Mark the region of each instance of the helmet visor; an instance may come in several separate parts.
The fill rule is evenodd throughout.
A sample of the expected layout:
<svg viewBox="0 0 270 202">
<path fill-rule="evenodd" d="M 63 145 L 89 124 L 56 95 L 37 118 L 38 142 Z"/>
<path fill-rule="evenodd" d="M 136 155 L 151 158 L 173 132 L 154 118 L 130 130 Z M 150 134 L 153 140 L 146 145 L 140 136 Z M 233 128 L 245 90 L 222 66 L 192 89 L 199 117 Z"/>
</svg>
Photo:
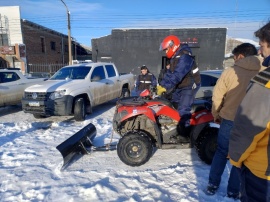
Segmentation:
<svg viewBox="0 0 270 202">
<path fill-rule="evenodd" d="M 163 43 L 164 45 L 163 41 L 160 45 L 159 51 L 165 51 L 167 48 L 164 49 Z"/>
<path fill-rule="evenodd" d="M 166 42 L 163 41 L 160 45 L 159 51 L 165 51 L 169 48 L 171 48 L 174 44 L 175 43 L 171 40 Z"/>
</svg>

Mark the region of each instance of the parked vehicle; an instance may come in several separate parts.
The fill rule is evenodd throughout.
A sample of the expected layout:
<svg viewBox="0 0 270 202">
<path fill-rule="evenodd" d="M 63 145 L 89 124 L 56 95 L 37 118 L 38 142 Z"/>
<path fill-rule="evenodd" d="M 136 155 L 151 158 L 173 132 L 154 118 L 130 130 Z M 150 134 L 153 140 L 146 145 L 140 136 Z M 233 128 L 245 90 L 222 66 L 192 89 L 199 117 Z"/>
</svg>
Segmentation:
<svg viewBox="0 0 270 202">
<path fill-rule="evenodd" d="M 131 91 L 134 87 L 134 75 L 130 73 L 120 74 L 113 63 L 106 63 L 98 62 L 96 63 L 85 63 L 67 66 L 63 67 L 58 71 L 49 79 L 40 85 L 35 85 L 26 89 L 22 101 L 22 107 L 24 112 L 33 114 L 35 118 L 41 118 L 49 116 L 54 116 L 73 115 L 76 121 L 84 121 L 86 114 L 92 112 L 92 107 L 120 97 L 129 97 Z"/>
<path fill-rule="evenodd" d="M 46 79 L 42 78 L 28 77 L 22 74 L 22 73 L 19 68 L 0 68 L 0 107 L 11 105 L 20 104 L 24 93 L 24 90 L 28 87 L 35 84 L 38 84 L 44 81 Z"/>
<path fill-rule="evenodd" d="M 200 72 L 201 76 L 201 86 L 196 95 L 196 98 L 202 99 L 211 100 L 213 92 L 213 89 L 222 72 L 222 70 L 205 70 L 207 71 L 202 71 Z"/>
<path fill-rule="evenodd" d="M 122 162 L 130 166 L 140 166 L 147 162 L 153 154 L 154 147 L 161 149 L 179 149 L 195 147 L 201 160 L 208 164 L 211 164 L 216 149 L 219 126 L 213 122 L 213 117 L 211 113 L 211 103 L 204 100 L 196 100 L 193 105 L 192 114 L 190 122 L 189 132 L 180 135 L 187 137 L 184 139 L 178 138 L 180 134 L 177 128 L 178 123 L 181 118 L 174 105 L 164 98 L 158 97 L 147 89 L 142 92 L 139 97 L 135 96 L 133 97 L 118 99 L 113 120 L 113 130 L 118 133 L 121 137 L 117 145 L 107 145 L 100 147 L 95 147 L 92 142 L 96 134 L 96 127 L 91 123 L 59 145 L 57 147 L 64 159 L 64 166 L 66 166 L 75 155 L 78 152 L 85 154 L 89 154 L 93 151 L 100 150 L 104 151 L 117 149 L 117 154 Z"/>
</svg>

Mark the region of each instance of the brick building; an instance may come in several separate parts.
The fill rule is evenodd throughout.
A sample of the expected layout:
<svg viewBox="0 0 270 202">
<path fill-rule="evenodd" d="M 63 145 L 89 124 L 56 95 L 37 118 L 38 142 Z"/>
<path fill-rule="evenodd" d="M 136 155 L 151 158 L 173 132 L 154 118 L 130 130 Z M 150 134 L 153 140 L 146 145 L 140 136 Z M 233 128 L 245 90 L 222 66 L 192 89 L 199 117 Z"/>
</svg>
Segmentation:
<svg viewBox="0 0 270 202">
<path fill-rule="evenodd" d="M 33 71 L 33 67 L 38 66 L 44 67 L 42 71 L 48 72 L 52 64 L 57 66 L 58 69 L 69 62 L 68 51 L 68 36 L 64 34 L 27 20 L 20 18 L 20 6 L 7 6 L 5 7 L 0 7 L 0 62 L 1 66 L 18 67 L 24 72 Z M 72 60 L 81 60 L 92 59 L 90 47 L 88 48 L 73 40 L 72 41 Z M 4 51 L 9 48 L 14 49 L 13 53 Z"/>
<path fill-rule="evenodd" d="M 47 28 L 32 22 L 22 19 L 21 22 L 22 31 L 23 37 L 23 41 L 26 47 L 27 61 L 28 64 L 47 63 L 60 63 L 64 64 L 69 62 L 68 53 L 68 36 L 58 32 Z"/>
</svg>

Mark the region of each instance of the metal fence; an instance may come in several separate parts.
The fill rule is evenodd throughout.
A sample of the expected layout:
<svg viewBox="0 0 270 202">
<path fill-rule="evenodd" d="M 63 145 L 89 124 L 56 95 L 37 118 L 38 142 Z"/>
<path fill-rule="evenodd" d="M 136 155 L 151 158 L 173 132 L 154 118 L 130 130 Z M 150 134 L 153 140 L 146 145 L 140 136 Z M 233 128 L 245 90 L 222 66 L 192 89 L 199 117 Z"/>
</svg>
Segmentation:
<svg viewBox="0 0 270 202">
<path fill-rule="evenodd" d="M 57 63 L 59 64 L 29 64 L 28 67 L 28 73 L 34 75 L 32 76 L 49 77 L 51 76 L 61 68 L 64 66 L 69 65 L 67 64 L 61 64 Z"/>
</svg>

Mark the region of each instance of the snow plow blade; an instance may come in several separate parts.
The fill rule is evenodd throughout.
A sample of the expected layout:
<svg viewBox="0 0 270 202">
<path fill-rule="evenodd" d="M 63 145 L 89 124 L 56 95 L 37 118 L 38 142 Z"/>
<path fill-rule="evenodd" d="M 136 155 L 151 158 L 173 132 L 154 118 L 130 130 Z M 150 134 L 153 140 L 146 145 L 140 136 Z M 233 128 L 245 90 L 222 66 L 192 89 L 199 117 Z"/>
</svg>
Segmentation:
<svg viewBox="0 0 270 202">
<path fill-rule="evenodd" d="M 62 154 L 64 162 L 62 168 L 62 169 L 66 168 L 71 160 L 79 153 L 83 154 L 87 154 L 90 153 L 90 150 L 86 148 L 93 146 L 92 142 L 96 135 L 96 127 L 91 123 L 90 123 L 72 136 L 60 144 L 56 147 L 58 151 Z"/>
</svg>

